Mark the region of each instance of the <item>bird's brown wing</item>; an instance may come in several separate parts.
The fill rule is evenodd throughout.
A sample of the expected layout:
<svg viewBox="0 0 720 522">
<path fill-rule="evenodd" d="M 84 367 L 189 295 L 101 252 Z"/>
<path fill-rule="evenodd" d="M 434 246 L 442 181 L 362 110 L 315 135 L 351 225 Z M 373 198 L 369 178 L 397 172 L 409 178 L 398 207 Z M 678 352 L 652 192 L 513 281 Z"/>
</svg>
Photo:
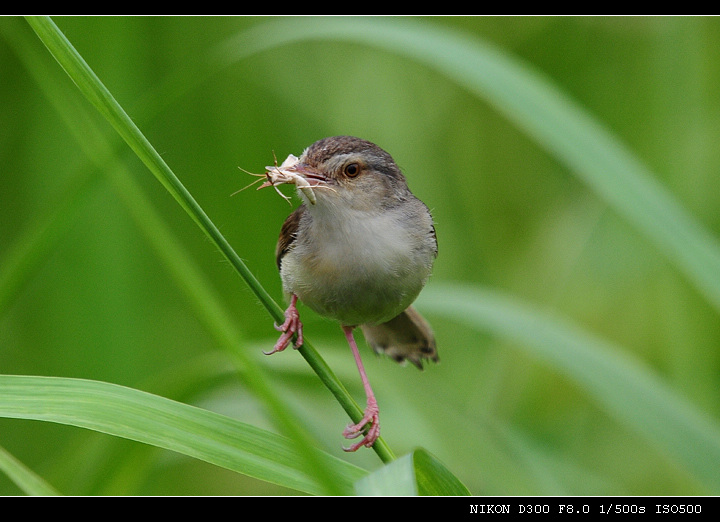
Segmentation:
<svg viewBox="0 0 720 522">
<path fill-rule="evenodd" d="M 288 252 L 296 238 L 298 228 L 302 216 L 306 210 L 306 206 L 302 205 L 288 216 L 282 226 L 275 252 L 277 268 L 280 269 L 283 256 Z"/>
</svg>

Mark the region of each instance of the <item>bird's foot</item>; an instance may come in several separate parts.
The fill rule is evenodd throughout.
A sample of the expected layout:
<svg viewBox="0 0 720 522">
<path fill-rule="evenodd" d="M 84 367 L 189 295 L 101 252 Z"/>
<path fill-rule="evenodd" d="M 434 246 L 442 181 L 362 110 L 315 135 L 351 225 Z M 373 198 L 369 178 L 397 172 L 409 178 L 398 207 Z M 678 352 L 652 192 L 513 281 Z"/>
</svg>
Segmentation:
<svg viewBox="0 0 720 522">
<path fill-rule="evenodd" d="M 354 439 L 364 434 L 364 437 L 358 442 L 347 448 L 343 447 L 346 452 L 353 452 L 363 446 L 370 448 L 378 438 L 380 433 L 379 416 L 379 411 L 377 403 L 374 397 L 369 397 L 367 403 L 367 407 L 360 422 L 356 424 L 351 424 L 347 426 L 343 433 L 344 437 L 348 439 Z"/>
<path fill-rule="evenodd" d="M 288 345 L 296 333 L 297 337 L 295 344 L 295 348 L 302 346 L 303 342 L 302 324 L 300 320 L 299 313 L 296 306 L 297 297 L 293 294 L 290 304 L 284 314 L 285 320 L 282 325 L 275 324 L 275 329 L 283 333 L 278 340 L 271 351 L 267 352 L 262 352 L 266 355 L 270 355 L 277 352 L 283 351 Z"/>
</svg>

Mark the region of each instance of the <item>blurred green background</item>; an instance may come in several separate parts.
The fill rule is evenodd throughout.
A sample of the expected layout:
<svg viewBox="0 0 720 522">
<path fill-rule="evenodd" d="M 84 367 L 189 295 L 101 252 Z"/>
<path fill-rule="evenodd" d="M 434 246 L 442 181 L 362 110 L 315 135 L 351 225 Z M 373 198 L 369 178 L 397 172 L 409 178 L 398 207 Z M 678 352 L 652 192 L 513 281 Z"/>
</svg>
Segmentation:
<svg viewBox="0 0 720 522">
<path fill-rule="evenodd" d="M 720 324 L 717 311 L 657 247 L 567 168 L 486 102 L 430 68 L 394 54 L 358 44 L 324 41 L 295 43 L 256 53 L 223 67 L 213 66 L 218 46 L 245 29 L 268 22 L 261 17 L 59 17 L 54 20 L 268 290 L 282 300 L 273 253 L 279 228 L 291 207 L 271 190 L 234 192 L 255 180 L 237 168 L 262 173 L 263 167 L 328 135 L 352 134 L 374 141 L 392 154 L 435 217 L 440 251 L 428 289 L 451 281 L 496 290 L 577 325 L 638 359 L 673 391 L 716 423 L 720 415 Z M 370 470 L 380 465 L 372 451 L 344 455 L 340 448 L 346 416 L 296 352 L 261 358 L 276 337 L 270 317 L 214 247 L 74 87 L 22 18 L 2 17 L 0 29 L 0 373 L 78 377 L 127 385 L 197 405 L 273 430 L 262 406 L 250 395 L 143 229 L 144 220 L 130 209 L 119 180 L 128 173 L 141 188 L 186 256 L 197 266 L 244 337 L 242 346 L 266 364 L 288 402 L 298 408 L 322 448 Z M 372 355 L 362 342 L 364 360 L 380 404 L 383 436 L 398 456 L 420 446 L 432 452 L 476 494 L 683 495 L 718 493 L 649 441 L 605 411 L 581 386 L 512 342 L 427 312 L 437 336 L 441 363 L 421 372 Z M 441 17 L 415 19 L 420 23 L 452 29 L 489 42 L 540 72 L 624 142 L 688 211 L 715 236 L 720 235 L 720 19 L 685 17 Z M 294 493 L 176 454 L 78 429 L 33 421 L 0 419 L 0 445 L 60 490 L 70 494 L 290 494 Z M 363 389 L 338 325 L 302 310 L 306 334 L 360 402 Z M 19 494 L 19 488 L 0 475 L 0 494 Z M 99 162 L 97 140 L 117 154 Z"/>
</svg>

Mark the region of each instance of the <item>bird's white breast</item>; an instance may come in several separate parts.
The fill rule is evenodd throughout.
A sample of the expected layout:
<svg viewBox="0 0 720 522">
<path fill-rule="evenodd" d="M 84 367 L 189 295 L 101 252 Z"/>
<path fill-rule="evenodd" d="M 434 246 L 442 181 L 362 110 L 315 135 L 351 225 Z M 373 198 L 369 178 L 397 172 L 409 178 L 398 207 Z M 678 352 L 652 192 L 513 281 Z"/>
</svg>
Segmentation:
<svg viewBox="0 0 720 522">
<path fill-rule="evenodd" d="M 347 325 L 372 324 L 387 321 L 407 308 L 417 296 L 429 276 L 435 249 L 427 237 L 432 225 L 429 214 L 426 223 L 409 223 L 402 213 L 392 210 L 377 211 L 346 208 L 324 209 L 320 206 L 313 209 L 306 222 L 301 224 L 295 244 L 282 260 L 281 275 L 285 292 L 297 294 L 301 301 L 320 314 L 334 318 Z"/>
</svg>

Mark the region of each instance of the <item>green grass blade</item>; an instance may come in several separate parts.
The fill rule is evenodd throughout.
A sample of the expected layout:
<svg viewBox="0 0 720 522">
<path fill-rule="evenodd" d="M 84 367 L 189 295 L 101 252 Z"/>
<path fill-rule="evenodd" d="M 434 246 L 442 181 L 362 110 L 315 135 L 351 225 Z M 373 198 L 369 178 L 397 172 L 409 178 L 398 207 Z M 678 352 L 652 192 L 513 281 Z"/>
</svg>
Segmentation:
<svg viewBox="0 0 720 522">
<path fill-rule="evenodd" d="M 215 413 L 130 388 L 96 381 L 50 377 L 20 376 L 0 376 L 0 417 L 41 420 L 80 427 L 148 444 L 180 453 L 259 479 L 311 494 L 324 493 L 325 489 L 319 488 L 311 470 L 307 470 L 305 460 L 292 440 Z M 338 488 L 346 493 L 352 493 L 352 483 L 366 474 L 364 470 L 312 448 L 305 448 L 301 451 L 316 453 L 314 457 L 336 477 Z"/>
<path fill-rule="evenodd" d="M 521 62 L 476 38 L 419 21 L 396 18 L 356 18 L 331 17 L 278 19 L 255 27 L 230 40 L 218 50 L 218 56 L 229 63 L 267 49 L 300 41 L 329 39 L 359 43 L 397 53 L 429 66 L 489 102 L 565 164 L 583 181 L 657 245 L 697 287 L 716 308 L 720 310 L 720 243 L 678 203 L 670 192 L 656 180 L 656 176 L 625 147 L 623 143 L 547 79 Z"/>
<path fill-rule="evenodd" d="M 471 494 L 468 490 L 443 464 L 427 451 L 423 449 L 414 450 L 413 457 L 413 461 L 418 489 L 419 494 L 423 496 L 466 496 Z"/>
<path fill-rule="evenodd" d="M 413 465 L 412 454 L 408 454 L 400 457 L 382 467 L 359 480 L 355 486 L 356 494 L 363 496 L 381 496 L 385 495 L 398 496 L 417 496 L 418 492 Z"/>
<path fill-rule="evenodd" d="M 355 486 L 356 491 L 359 495 L 436 496 L 465 496 L 470 494 L 466 487 L 441 463 L 433 456 L 424 449 L 418 449 L 407 455 L 403 456 L 360 479 Z"/>
<path fill-rule="evenodd" d="M 530 308 L 510 298 L 470 286 L 434 284 L 424 292 L 420 299 L 422 309 L 479 330 L 487 331 L 518 343 L 521 348 L 565 376 L 586 392 L 609 414 L 639 434 L 692 473 L 714 492 L 720 491 L 720 428 L 715 420 L 701 412 L 671 389 L 660 379 L 638 361 L 631 358 L 619 348 L 593 336 L 570 324 Z"/>
<path fill-rule="evenodd" d="M 21 490 L 30 495 L 49 496 L 60 495 L 55 489 L 4 449 L 0 446 L 0 471 L 4 472 Z"/>
</svg>

